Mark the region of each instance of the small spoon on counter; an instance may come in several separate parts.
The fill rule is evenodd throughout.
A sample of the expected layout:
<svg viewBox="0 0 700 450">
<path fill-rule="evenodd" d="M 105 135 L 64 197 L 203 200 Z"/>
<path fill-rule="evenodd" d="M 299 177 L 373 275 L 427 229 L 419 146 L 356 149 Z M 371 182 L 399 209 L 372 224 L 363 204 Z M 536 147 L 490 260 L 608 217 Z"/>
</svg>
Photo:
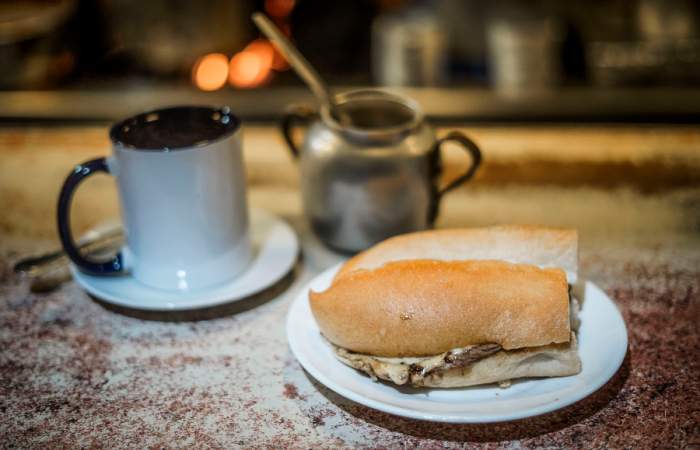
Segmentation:
<svg viewBox="0 0 700 450">
<path fill-rule="evenodd" d="M 24 258 L 17 262 L 13 268 L 14 272 L 29 278 L 31 292 L 40 293 L 50 292 L 72 278 L 69 269 L 69 260 L 62 248 L 39 255 Z M 122 246 L 124 238 L 121 226 L 114 226 L 110 225 L 101 229 L 92 231 L 78 241 L 78 247 L 82 253 L 89 255 L 94 258 L 99 258 L 107 256 Z"/>
<path fill-rule="evenodd" d="M 257 26 L 261 31 L 275 46 L 287 60 L 295 71 L 305 82 L 320 102 L 328 107 L 332 117 L 339 121 L 341 125 L 346 126 L 352 125 L 352 120 L 350 116 L 338 108 L 333 95 L 329 88 L 312 65 L 308 61 L 274 23 L 264 14 L 258 12 L 252 13 L 252 19 Z"/>
<path fill-rule="evenodd" d="M 65 251 L 61 248 L 41 254 L 25 257 L 14 264 L 13 269 L 14 273 L 25 273 L 30 275 L 41 268 L 54 263 L 66 257 Z M 102 246 L 116 240 L 120 241 L 123 240 L 123 234 L 121 226 L 117 226 L 107 228 L 103 230 L 92 231 L 79 241 L 77 246 L 79 250 L 89 251 L 96 246 Z"/>
</svg>

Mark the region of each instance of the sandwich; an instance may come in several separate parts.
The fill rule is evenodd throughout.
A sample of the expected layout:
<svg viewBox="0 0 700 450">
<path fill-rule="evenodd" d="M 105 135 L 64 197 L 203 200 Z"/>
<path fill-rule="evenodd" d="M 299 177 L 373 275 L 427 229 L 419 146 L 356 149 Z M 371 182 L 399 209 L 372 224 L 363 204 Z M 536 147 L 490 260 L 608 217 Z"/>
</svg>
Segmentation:
<svg viewBox="0 0 700 450">
<path fill-rule="evenodd" d="M 581 372 L 581 362 L 577 351 L 578 303 L 571 295 L 570 284 L 576 281 L 578 254 L 578 236 L 575 230 L 522 226 L 505 226 L 485 228 L 423 231 L 391 238 L 352 258 L 339 270 L 329 288 L 321 292 L 310 291 L 309 299 L 312 312 L 321 332 L 341 362 L 377 379 L 400 385 L 448 388 L 494 383 L 507 387 L 512 379 L 527 377 L 552 377 L 573 375 Z"/>
</svg>

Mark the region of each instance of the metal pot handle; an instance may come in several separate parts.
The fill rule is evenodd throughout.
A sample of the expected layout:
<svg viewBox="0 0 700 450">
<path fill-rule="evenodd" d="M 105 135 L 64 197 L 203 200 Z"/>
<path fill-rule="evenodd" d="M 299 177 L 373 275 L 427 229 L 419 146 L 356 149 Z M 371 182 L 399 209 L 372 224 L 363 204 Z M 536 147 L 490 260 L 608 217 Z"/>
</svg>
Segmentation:
<svg viewBox="0 0 700 450">
<path fill-rule="evenodd" d="M 307 126 L 312 119 L 316 116 L 316 112 L 310 107 L 298 105 L 292 105 L 284 115 L 280 124 L 281 131 L 284 139 L 294 159 L 298 159 L 300 153 L 298 145 L 294 141 L 292 133 L 295 127 L 300 126 Z"/>
<path fill-rule="evenodd" d="M 473 176 L 480 165 L 482 157 L 481 152 L 477 145 L 470 139 L 460 132 L 452 131 L 446 136 L 437 140 L 433 148 L 433 152 L 439 152 L 443 143 L 445 142 L 452 141 L 459 143 L 466 153 L 467 152 L 471 157 L 472 163 L 465 173 L 456 178 L 441 188 L 437 187 L 437 195 L 440 197 L 467 181 Z"/>
<path fill-rule="evenodd" d="M 434 156 L 436 164 L 435 170 L 436 178 L 436 183 L 434 187 L 434 192 L 433 209 L 430 215 L 430 221 L 431 223 L 436 219 L 441 198 L 447 193 L 472 178 L 481 164 L 482 157 L 481 152 L 477 145 L 470 139 L 462 133 L 457 131 L 453 131 L 444 137 L 437 140 L 430 151 Z M 464 173 L 448 183 L 441 188 L 437 185 L 437 181 L 441 172 L 441 157 L 440 153 L 442 143 L 452 141 L 459 143 L 464 151 L 470 155 L 471 161 L 471 165 Z"/>
</svg>

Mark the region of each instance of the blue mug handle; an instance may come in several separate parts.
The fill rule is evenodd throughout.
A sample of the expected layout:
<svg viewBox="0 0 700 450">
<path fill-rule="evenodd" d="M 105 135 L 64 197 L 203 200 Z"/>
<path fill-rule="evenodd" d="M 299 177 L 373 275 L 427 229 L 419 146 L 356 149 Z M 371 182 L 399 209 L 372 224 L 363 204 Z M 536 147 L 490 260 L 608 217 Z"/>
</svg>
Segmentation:
<svg viewBox="0 0 700 450">
<path fill-rule="evenodd" d="M 105 157 L 87 161 L 76 166 L 66 179 L 59 195 L 57 218 L 59 236 L 64 250 L 71 261 L 83 271 L 95 275 L 108 275 L 122 273 L 124 269 L 123 258 L 121 252 L 108 261 L 98 262 L 87 259 L 79 251 L 74 240 L 70 226 L 70 208 L 74 192 L 83 180 L 98 172 L 111 173 Z"/>
</svg>

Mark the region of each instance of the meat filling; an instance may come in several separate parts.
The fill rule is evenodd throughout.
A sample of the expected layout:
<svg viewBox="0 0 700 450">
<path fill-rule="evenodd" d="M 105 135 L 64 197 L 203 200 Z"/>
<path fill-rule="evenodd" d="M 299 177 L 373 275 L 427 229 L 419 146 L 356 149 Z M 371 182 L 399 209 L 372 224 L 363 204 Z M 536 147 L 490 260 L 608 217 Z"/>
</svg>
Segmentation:
<svg viewBox="0 0 700 450">
<path fill-rule="evenodd" d="M 351 352 L 347 350 L 331 344 L 337 356 L 342 362 L 367 374 L 375 380 L 379 378 L 391 381 L 399 385 L 407 384 L 416 385 L 423 385 L 421 381 L 437 372 L 467 366 L 486 357 L 494 354 L 501 350 L 501 346 L 497 344 L 474 345 L 462 348 L 453 349 L 438 355 L 427 357 L 406 357 L 400 358 L 380 357 Z"/>
<path fill-rule="evenodd" d="M 356 353 L 331 344 L 336 355 L 343 363 L 365 373 L 375 380 L 380 379 L 391 381 L 398 385 L 409 384 L 415 386 L 430 385 L 432 381 L 453 369 L 465 368 L 483 359 L 501 352 L 507 354 L 511 353 L 502 350 L 501 345 L 494 343 L 475 345 L 453 349 L 438 355 L 426 357 L 383 357 Z M 570 295 L 570 319 L 572 331 L 577 331 L 580 323 L 578 316 L 579 310 L 579 303 L 574 297 Z M 502 387 L 508 387 L 508 380 L 499 381 Z M 571 346 L 575 348 L 575 336 L 572 332 Z"/>
</svg>

